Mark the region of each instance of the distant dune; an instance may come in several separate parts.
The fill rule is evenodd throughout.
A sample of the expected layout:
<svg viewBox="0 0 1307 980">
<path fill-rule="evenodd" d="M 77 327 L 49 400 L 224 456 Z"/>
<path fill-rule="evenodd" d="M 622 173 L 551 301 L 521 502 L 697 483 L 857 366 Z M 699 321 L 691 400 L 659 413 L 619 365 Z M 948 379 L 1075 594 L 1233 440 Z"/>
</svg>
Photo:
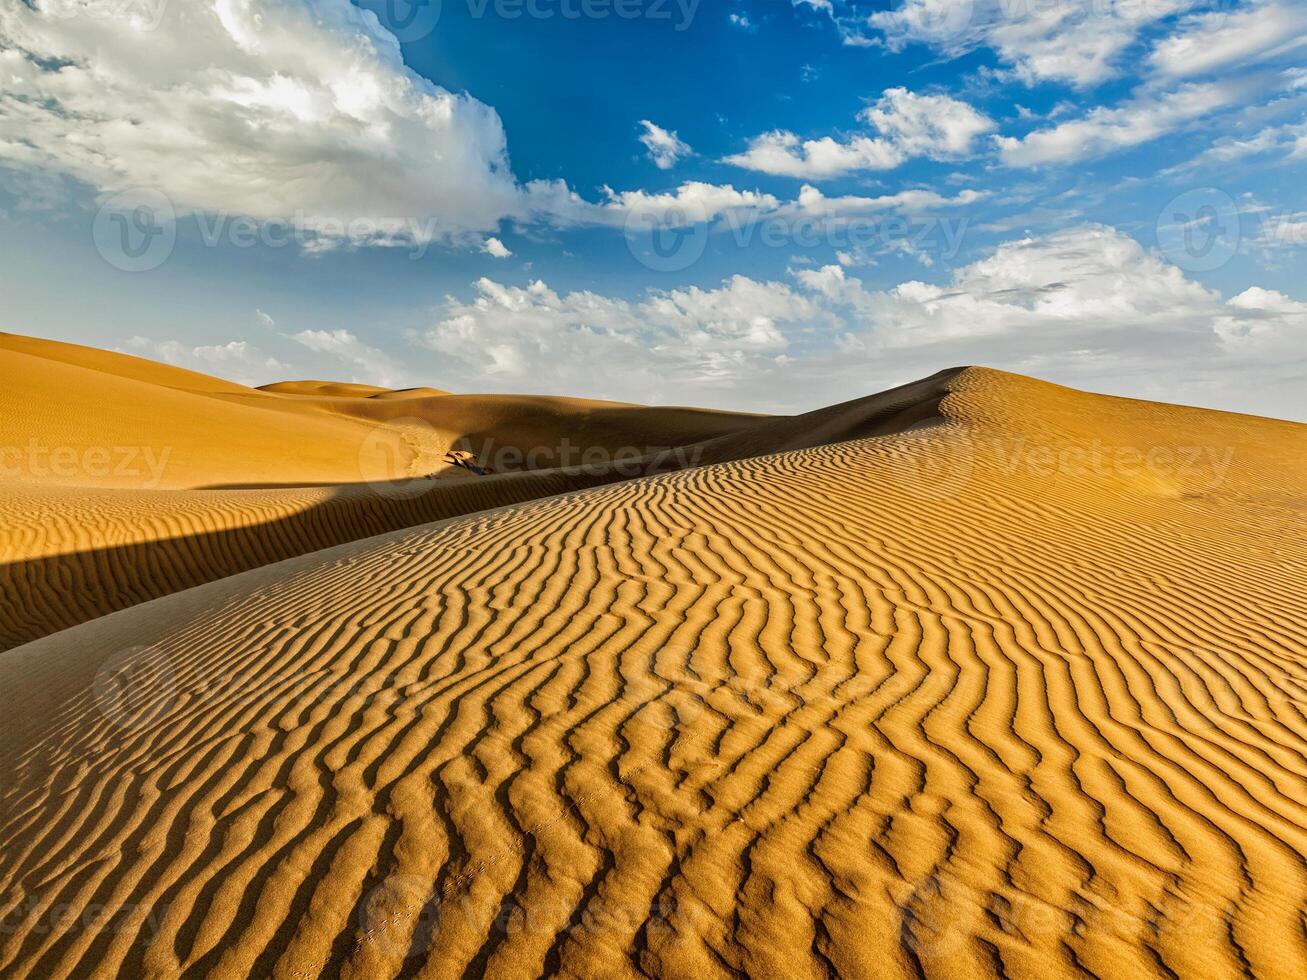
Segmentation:
<svg viewBox="0 0 1307 980">
<path fill-rule="evenodd" d="M 422 394 L 400 416 L 367 414 L 403 402 L 380 393 L 254 391 L 128 358 L 4 337 L 4 445 L 30 435 L 80 448 L 134 437 L 176 446 L 179 469 L 155 488 L 8 478 L 1 498 L 11 566 L 30 571 L 4 615 L 14 637 L 93 619 L 0 653 L 6 719 L 0 747 L 0 976 L 112 976 L 443 977 L 1304 977 L 1307 966 L 1307 426 L 1088 394 L 985 368 L 954 369 L 885 394 L 788 419 L 543 399 Z M 603 446 L 603 465 L 522 468 L 489 476 L 417 468 L 386 481 L 373 469 L 377 429 L 403 416 L 441 454 L 464 437 L 514 449 Z M 627 477 L 612 457 L 628 447 L 679 447 Z"/>
<path fill-rule="evenodd" d="M 365 384 L 309 380 L 281 382 L 259 386 L 257 390 L 272 393 L 314 397 L 351 397 L 368 398 L 379 395 L 396 393 L 391 389 Z M 425 389 L 430 394 L 445 394 L 435 389 Z"/>
<path fill-rule="evenodd" d="M 935 409 L 949 371 L 918 385 L 792 419 L 535 396 L 430 395 L 434 388 L 395 393 L 382 388 L 308 381 L 249 388 L 138 358 L 0 333 L 0 445 L 10 457 L 0 481 L 0 650 L 135 604 L 266 564 L 388 531 L 648 474 L 900 429 Z M 492 478 L 477 480 L 445 459 L 453 447 L 466 447 L 497 471 Z"/>
</svg>

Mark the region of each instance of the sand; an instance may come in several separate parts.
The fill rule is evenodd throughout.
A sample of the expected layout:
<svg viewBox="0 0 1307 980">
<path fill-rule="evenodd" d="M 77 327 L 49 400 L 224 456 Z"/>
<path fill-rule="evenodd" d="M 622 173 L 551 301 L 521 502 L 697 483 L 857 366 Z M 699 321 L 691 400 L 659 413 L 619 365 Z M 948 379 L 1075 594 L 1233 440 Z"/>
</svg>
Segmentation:
<svg viewBox="0 0 1307 980">
<path fill-rule="evenodd" d="M 0 745 L 0 974 L 6 977 L 105 976 L 1043 977 L 1300 977 L 1307 974 L 1307 479 L 1307 426 L 1081 393 L 973 367 L 802 419 L 756 420 L 704 441 L 699 467 L 579 489 L 351 541 L 151 600 L 0 653 L 0 692 L 9 711 Z"/>
<path fill-rule="evenodd" d="M 393 391 L 371 386 L 314 381 L 281 383 L 254 389 L 127 355 L 0 333 L 0 651 L 131 605 L 273 562 L 391 530 L 681 466 L 703 455 L 699 445 L 768 421 L 760 416 L 547 397 L 455 395 L 428 388 Z M 496 478 L 480 481 L 445 458 L 453 448 L 464 448 L 495 465 Z"/>
</svg>

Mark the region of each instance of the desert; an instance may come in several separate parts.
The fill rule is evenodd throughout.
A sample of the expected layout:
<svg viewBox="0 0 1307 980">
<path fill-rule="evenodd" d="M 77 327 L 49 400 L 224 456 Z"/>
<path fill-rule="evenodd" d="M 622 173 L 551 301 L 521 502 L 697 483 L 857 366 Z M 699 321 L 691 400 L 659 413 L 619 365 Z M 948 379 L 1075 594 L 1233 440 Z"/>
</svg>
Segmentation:
<svg viewBox="0 0 1307 980">
<path fill-rule="evenodd" d="M 377 483 L 368 441 L 395 416 L 359 391 L 250 390 L 112 354 L 6 336 L 6 358 L 42 358 L 80 379 L 62 392 L 134 383 L 133 405 L 166 398 L 186 405 L 186 424 L 70 411 L 60 390 L 46 390 L 33 418 L 32 373 L 10 366 L 3 413 L 44 444 L 176 447 L 157 487 L 125 489 L 117 477 L 5 480 L 4 788 L 0 798 L 1 969 L 5 976 L 1048 976 L 1300 976 L 1305 968 L 1307 593 L 1307 428 L 1291 423 L 1093 395 L 986 368 L 957 369 L 854 403 L 791 419 L 426 394 L 399 399 L 437 443 L 406 460 L 437 459 L 460 429 L 526 442 L 590 429 L 608 440 L 698 447 L 691 464 L 630 476 L 603 465 L 480 475 L 447 465 Z"/>
<path fill-rule="evenodd" d="M 0 0 L 0 980 L 1300 980 L 1307 977 L 1307 1 L 1254 0 Z"/>
</svg>

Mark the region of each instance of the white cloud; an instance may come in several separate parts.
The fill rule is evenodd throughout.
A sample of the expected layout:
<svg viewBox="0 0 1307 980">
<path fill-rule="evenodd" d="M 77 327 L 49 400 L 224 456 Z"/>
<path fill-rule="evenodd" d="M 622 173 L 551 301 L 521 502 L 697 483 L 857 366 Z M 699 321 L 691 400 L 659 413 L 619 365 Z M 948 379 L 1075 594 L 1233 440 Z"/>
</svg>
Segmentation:
<svg viewBox="0 0 1307 980">
<path fill-rule="evenodd" d="M 1289 157 L 1303 155 L 1307 150 L 1307 118 L 1293 123 L 1265 127 L 1245 139 L 1228 139 L 1219 140 L 1201 154 L 1195 162 L 1227 163 L 1251 156 L 1280 152 Z"/>
<path fill-rule="evenodd" d="M 291 336 L 292 340 L 315 352 L 330 355 L 352 366 L 359 372 L 351 377 L 351 381 L 372 384 L 384 387 L 397 388 L 415 384 L 406 368 L 389 355 L 363 342 L 347 330 L 338 329 L 333 331 L 317 330 L 305 330 Z"/>
<path fill-rule="evenodd" d="M 512 251 L 507 248 L 500 239 L 493 237 L 488 237 L 482 245 L 482 252 L 496 258 L 507 258 L 512 256 Z"/>
<path fill-rule="evenodd" d="M 953 57 L 981 45 L 991 47 L 1026 83 L 1055 80 L 1086 87 L 1116 75 L 1125 54 L 1149 26 L 1199 5 L 1205 0 L 1109 0 L 1105 2 L 1014 2 L 1010 0 L 903 0 L 895 9 L 871 14 L 866 21 L 884 35 L 886 45 L 896 51 L 911 43 L 925 43 Z"/>
<path fill-rule="evenodd" d="M 1258 287 L 1252 287 L 1231 299 L 1228 304 L 1231 314 L 1217 318 L 1214 328 L 1226 350 L 1235 356 L 1249 354 L 1258 358 L 1266 356 L 1267 352 L 1276 352 L 1291 362 L 1302 363 L 1304 344 L 1307 340 L 1307 303 L 1297 302 L 1281 293 Z"/>
<path fill-rule="evenodd" d="M 810 179 L 832 178 L 856 171 L 893 169 L 906 161 L 906 154 L 887 140 L 860 136 L 842 143 L 830 137 L 804 141 L 794 133 L 777 130 L 754 137 L 745 152 L 726 157 L 722 162 L 742 168 L 774 175 Z"/>
<path fill-rule="evenodd" d="M 1164 326 L 1176 310 L 1213 308 L 1214 296 L 1207 289 L 1187 279 L 1180 270 L 1145 252 L 1134 240 L 1110 229 L 1090 227 L 1006 243 L 988 257 L 956 271 L 945 286 L 911 281 L 874 295 L 842 284 L 838 297 L 877 323 L 877 346 L 910 347 L 956 340 L 973 342 L 995 337 L 1012 338 L 1027 336 L 1038 349 L 1039 334 L 1062 333 L 1054 343 L 1063 343 L 1068 332 L 1081 329 L 1102 334 Z M 833 299 L 837 294 L 828 282 L 822 290 Z"/>
<path fill-rule="evenodd" d="M 95 16 L 95 0 L 48 0 L 38 9 L 19 2 L 0 7 L 0 162 L 71 175 L 105 193 L 146 185 L 165 193 L 179 211 L 228 212 L 313 228 L 360 220 L 384 222 L 430 218 L 432 223 L 408 234 L 439 238 L 493 229 L 504 216 L 521 210 L 523 193 L 509 170 L 503 129 L 496 111 L 468 96 L 450 93 L 404 67 L 397 41 L 371 14 L 344 0 L 223 0 L 166 4 L 156 31 L 141 32 L 129 17 Z"/>
<path fill-rule="evenodd" d="M 885 90 L 879 101 L 862 112 L 859 116 L 910 156 L 926 156 L 937 159 L 960 157 L 971 152 L 976 137 L 995 130 L 993 121 L 967 104 L 945 95 L 926 95 L 914 93 L 902 87 Z"/>
<path fill-rule="evenodd" d="M 208 0 L 165 5 L 158 29 L 142 34 L 129 20 L 10 5 L 0 8 L 0 164 L 68 174 L 107 194 L 143 185 L 164 192 L 179 212 L 231 213 L 290 224 L 310 232 L 300 240 L 311 250 L 342 243 L 392 245 L 450 239 L 499 254 L 487 240 L 505 219 L 567 227 L 622 226 L 635 214 L 684 215 L 688 224 L 740 210 L 769 211 L 781 206 L 771 195 L 701 182 L 686 182 L 672 192 L 610 191 L 598 202 L 587 201 L 560 181 L 517 182 L 509 169 L 504 131 L 495 110 L 467 96 L 448 93 L 404 67 L 395 38 L 379 27 L 374 15 L 343 0 Z M 675 135 L 648 122 L 644 139 L 657 162 L 668 165 L 690 149 Z M 50 0 L 76 9 L 102 0 Z"/>
<path fill-rule="evenodd" d="M 207 345 L 189 345 L 173 339 L 157 340 L 135 335 L 127 340 L 125 346 L 131 353 L 172 364 L 176 366 L 253 386 L 278 381 L 287 369 L 284 364 L 245 341 L 231 341 L 223 344 Z"/>
<path fill-rule="evenodd" d="M 1247 91 L 1246 85 L 1213 82 L 1190 84 L 1170 92 L 1143 94 L 1116 108 L 1097 107 L 1082 117 L 1048 128 L 1036 130 L 1021 138 L 996 136 L 1003 160 L 1010 165 L 1025 167 L 1079 161 L 1142 144 L 1179 129 L 1183 126 L 1238 103 Z"/>
<path fill-rule="evenodd" d="M 743 212 L 755 214 L 773 211 L 782 205 L 774 196 L 754 191 L 740 191 L 731 185 L 716 185 L 693 181 L 681 184 L 674 192 L 654 194 L 642 190 L 617 192 L 605 188 L 607 199 L 603 204 L 576 209 L 576 220 L 617 225 L 625 224 L 633 215 L 655 217 L 670 224 L 679 221 L 686 225 L 711 221 L 724 214 Z"/>
<path fill-rule="evenodd" d="M 270 315 L 260 309 L 255 310 L 256 317 L 261 325 L 269 329 L 275 329 L 276 325 L 275 319 Z"/>
<path fill-rule="evenodd" d="M 649 157 L 658 169 L 667 170 L 672 168 L 679 159 L 691 153 L 691 147 L 679 138 L 677 133 L 668 131 L 648 120 L 642 120 L 640 125 L 645 128 L 639 139 L 648 152 Z"/>
<path fill-rule="evenodd" d="M 965 189 L 950 197 L 926 189 L 913 189 L 875 197 L 856 196 L 826 197 L 817 188 L 805 184 L 794 200 L 783 200 L 771 194 L 689 180 L 671 191 L 656 194 L 641 190 L 617 192 L 605 187 L 603 201 L 590 204 L 570 192 L 547 204 L 552 221 L 559 226 L 597 226 L 624 227 L 639 235 L 654 227 L 673 228 L 706 224 L 721 231 L 775 220 L 782 228 L 787 222 L 819 220 L 826 227 L 837 227 L 855 217 L 892 212 L 918 214 L 930 208 L 949 208 L 967 205 L 983 199 L 984 193 Z"/>
<path fill-rule="evenodd" d="M 449 93 L 404 66 L 397 43 L 370 13 L 342 0 L 198 0 L 160 5 L 157 29 L 142 32 L 130 18 L 87 15 L 100 0 L 47 0 L 48 9 L 11 4 L 0 7 L 0 166 L 25 168 L 24 173 L 69 174 L 105 195 L 141 186 L 165 193 L 179 212 L 220 213 L 288 224 L 307 233 L 294 236 L 309 251 L 342 244 L 401 245 L 446 239 L 471 248 L 485 248 L 505 220 L 564 228 L 591 226 L 623 227 L 634 217 L 708 222 L 730 214 L 769 214 L 788 206 L 769 194 L 699 181 L 684 182 L 673 191 L 607 190 L 597 202 L 584 199 L 561 181 L 516 182 L 509 167 L 504 131 L 494 110 L 470 97 Z M 951 155 L 965 148 L 984 118 L 957 101 L 893 89 L 870 111 L 869 120 L 889 135 L 848 148 L 826 140 L 810 168 L 820 173 L 889 165 L 906 154 Z M 648 124 L 654 158 L 667 163 L 687 148 L 677 135 Z M 827 143 L 835 159 L 822 162 Z"/>
<path fill-rule="evenodd" d="M 1150 56 L 1151 65 L 1162 74 L 1177 77 L 1205 74 L 1235 65 L 1279 56 L 1307 45 L 1307 8 L 1298 0 L 1256 0 L 1248 6 L 1233 12 L 1222 10 L 1208 12 L 1186 19 L 1179 31 L 1159 43 Z"/>
<path fill-rule="evenodd" d="M 863 30 L 866 18 L 844 11 L 843 6 L 847 0 L 792 0 L 792 6 L 797 9 L 808 9 L 830 19 L 838 31 L 842 41 L 846 46 L 863 47 L 873 46 L 876 42 L 865 34 Z"/>
<path fill-rule="evenodd" d="M 888 359 L 922 373 L 953 363 L 982 363 L 1105 392 L 1301 418 L 1305 410 L 1300 393 L 1307 339 L 1307 305 L 1258 288 L 1227 301 L 1114 229 L 1091 226 L 1006 243 L 985 259 L 956 271 L 945 285 L 909 281 L 886 291 L 872 291 L 837 266 L 797 273 L 802 285 L 826 298 L 832 310 L 852 324 L 841 358 Z"/>
<path fill-rule="evenodd" d="M 707 391 L 766 369 L 789 345 L 788 332 L 822 319 L 821 309 L 787 285 L 735 276 L 713 290 L 690 288 L 651 292 L 636 302 L 583 291 L 560 295 L 540 281 L 522 289 L 481 278 L 476 284 L 477 296 L 468 303 L 450 298 L 438 322 L 418 337 L 422 344 L 459 364 L 466 376 L 482 379 L 488 386 L 520 391 L 524 384 L 538 384 L 555 393 L 588 393 L 604 397 L 653 399 L 691 391 Z"/>
<path fill-rule="evenodd" d="M 1116 230 L 1092 226 L 1009 242 L 939 284 L 911 281 L 884 290 L 871 287 L 838 265 L 797 269 L 792 285 L 734 277 L 715 289 L 657 290 L 634 302 L 590 292 L 559 294 L 540 281 L 524 289 L 481 280 L 471 301 L 449 298 L 438 323 L 420 336 L 420 341 L 458 364 L 468 383 L 519 391 L 524 381 L 549 392 L 790 412 L 853 398 L 956 364 L 977 363 L 1022 372 L 1094 390 L 1298 418 L 1305 414 L 1300 392 L 1307 341 L 1307 305 L 1256 287 L 1227 301 Z"/>
<path fill-rule="evenodd" d="M 754 171 L 813 180 L 836 177 L 857 171 L 893 169 L 913 157 L 954 158 L 969 154 L 977 137 L 995 129 L 994 122 L 968 104 L 944 95 L 919 95 L 899 86 L 885 91 L 878 101 L 860 113 L 858 117 L 879 132 L 877 137 L 856 136 L 842 142 L 830 137 L 804 141 L 791 132 L 775 131 L 753 138 L 746 152 L 727 157 L 723 162 Z"/>
<path fill-rule="evenodd" d="M 928 210 L 961 207 L 975 203 L 985 198 L 986 193 L 965 189 L 950 198 L 928 189 L 909 189 L 892 194 L 873 197 L 850 195 L 830 197 L 811 185 L 803 185 L 796 201 L 779 208 L 776 213 L 779 217 L 795 219 L 819 219 L 833 226 L 857 217 L 894 212 L 920 214 Z"/>
<path fill-rule="evenodd" d="M 1295 255 L 1307 251 L 1307 212 L 1278 212 L 1263 208 L 1255 209 L 1258 225 L 1257 233 L 1252 242 L 1254 250 L 1260 252 L 1268 262 L 1274 262 L 1276 253 L 1289 252 Z"/>
</svg>

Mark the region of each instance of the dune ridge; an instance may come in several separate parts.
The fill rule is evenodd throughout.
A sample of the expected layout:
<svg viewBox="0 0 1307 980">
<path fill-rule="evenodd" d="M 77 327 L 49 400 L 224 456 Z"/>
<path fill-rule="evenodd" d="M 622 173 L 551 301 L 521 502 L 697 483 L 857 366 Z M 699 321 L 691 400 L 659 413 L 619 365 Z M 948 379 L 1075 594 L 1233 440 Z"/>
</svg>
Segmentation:
<svg viewBox="0 0 1307 980">
<path fill-rule="evenodd" d="M 897 416 L 906 431 L 747 457 L 572 493 L 341 545 L 152 601 L 0 654 L 0 685 L 13 711 L 0 755 L 11 777 L 0 791 L 0 972 L 7 976 L 401 976 L 1299 977 L 1307 973 L 1307 472 L 1307 426 L 1083 394 L 999 372 L 971 369 L 947 377 L 942 395 L 873 409 L 870 429 Z M 100 910 L 91 923 L 58 909 Z"/>
<path fill-rule="evenodd" d="M 41 472 L 0 480 L 0 651 L 124 608 L 266 564 L 397 529 L 677 468 L 900 429 L 938 404 L 954 371 L 842 406 L 790 418 L 530 396 L 435 395 L 325 382 L 293 382 L 252 389 L 134 357 L 0 334 L 0 378 L 7 377 L 5 355 L 52 362 L 0 390 L 0 402 L 8 401 L 8 446 L 22 447 L 25 438 L 85 455 L 94 448 L 143 448 L 125 479 L 76 467 L 62 480 Z M 464 445 L 488 465 L 517 468 L 480 481 L 445 460 L 447 449 Z M 161 466 L 162 477 L 140 488 L 148 464 Z M 131 403 L 130 412 L 104 410 L 115 398 Z M 39 398 L 42 409 L 34 413 L 22 407 L 28 398 Z M 218 487 L 182 490 L 196 481 Z M 317 486 L 294 486 L 309 474 Z M 301 453 L 300 440 L 317 441 Z M 108 456 L 114 469 L 125 457 Z"/>
<path fill-rule="evenodd" d="M 477 452 L 555 446 L 569 434 L 574 444 L 613 452 L 619 448 L 682 445 L 731 433 L 758 422 L 760 416 L 687 408 L 659 408 L 571 398 L 512 395 L 454 395 L 430 389 L 399 391 L 325 382 L 294 382 L 269 388 L 289 387 L 294 393 L 252 388 L 124 354 L 0 332 L 0 446 L 5 452 L 0 483 L 130 490 L 175 490 L 343 485 L 443 472 L 443 454 L 457 445 Z"/>
</svg>

